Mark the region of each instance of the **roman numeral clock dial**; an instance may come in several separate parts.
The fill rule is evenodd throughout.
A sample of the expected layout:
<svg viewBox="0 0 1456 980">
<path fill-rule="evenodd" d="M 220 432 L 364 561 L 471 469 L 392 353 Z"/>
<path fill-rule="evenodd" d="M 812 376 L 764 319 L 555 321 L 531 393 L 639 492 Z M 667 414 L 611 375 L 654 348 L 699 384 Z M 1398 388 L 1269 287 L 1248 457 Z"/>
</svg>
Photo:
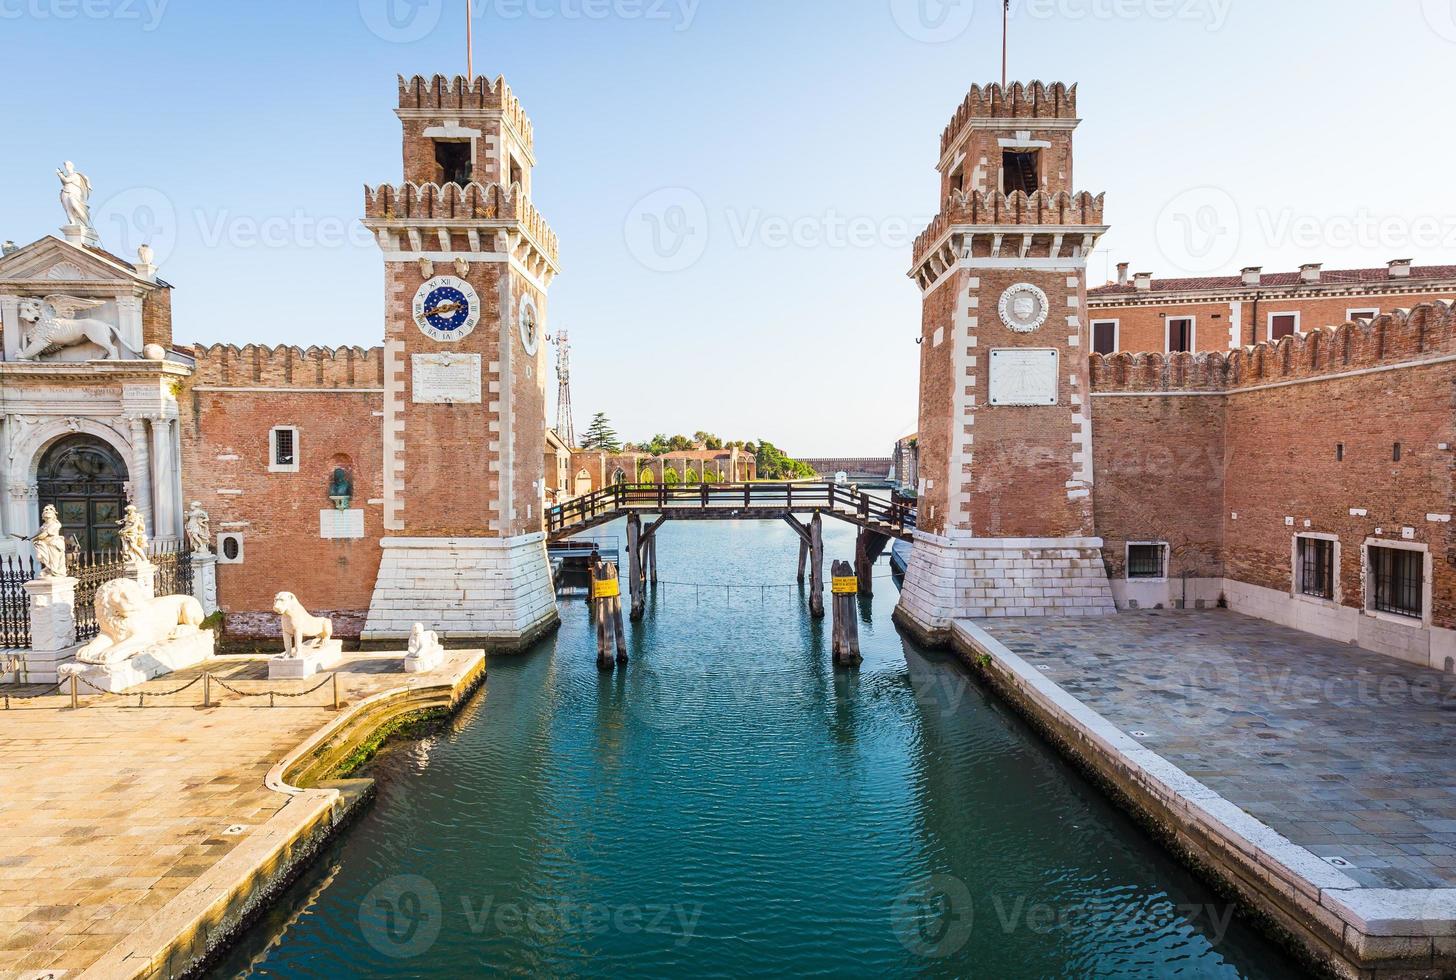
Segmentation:
<svg viewBox="0 0 1456 980">
<path fill-rule="evenodd" d="M 412 308 L 413 319 L 423 334 L 439 342 L 446 343 L 458 342 L 472 333 L 480 321 L 481 309 L 478 294 L 468 282 L 452 276 L 438 276 L 424 283 L 416 294 Z"/>
</svg>

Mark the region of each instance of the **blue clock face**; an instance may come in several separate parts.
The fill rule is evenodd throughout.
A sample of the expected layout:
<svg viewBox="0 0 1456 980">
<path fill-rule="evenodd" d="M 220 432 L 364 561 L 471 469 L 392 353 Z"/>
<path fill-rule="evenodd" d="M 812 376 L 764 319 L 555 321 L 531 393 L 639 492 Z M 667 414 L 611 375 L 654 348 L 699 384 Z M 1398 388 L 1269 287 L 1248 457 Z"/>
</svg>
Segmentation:
<svg viewBox="0 0 1456 980">
<path fill-rule="evenodd" d="M 477 292 L 467 281 L 451 276 L 439 276 L 423 284 L 414 298 L 412 312 L 416 325 L 427 336 L 441 343 L 456 343 L 470 334 L 479 323 L 481 312 Z"/>
<path fill-rule="evenodd" d="M 463 293 L 452 286 L 442 286 L 435 289 L 426 296 L 422 317 L 435 329 L 444 332 L 452 332 L 461 328 L 469 316 L 470 304 Z"/>
</svg>

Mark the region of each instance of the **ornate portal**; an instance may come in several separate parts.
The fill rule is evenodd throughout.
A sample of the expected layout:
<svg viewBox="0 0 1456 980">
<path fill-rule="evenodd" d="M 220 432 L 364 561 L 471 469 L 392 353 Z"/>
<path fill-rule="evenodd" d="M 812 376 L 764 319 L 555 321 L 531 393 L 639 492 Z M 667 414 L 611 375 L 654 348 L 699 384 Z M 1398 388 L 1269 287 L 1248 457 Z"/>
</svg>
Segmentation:
<svg viewBox="0 0 1456 980">
<path fill-rule="evenodd" d="M 1019 333 L 1031 333 L 1043 326 L 1048 318 L 1049 302 L 1046 293 L 1034 284 L 1022 283 L 1008 288 L 1000 299 L 999 314 L 1004 324 L 1010 329 Z"/>
</svg>

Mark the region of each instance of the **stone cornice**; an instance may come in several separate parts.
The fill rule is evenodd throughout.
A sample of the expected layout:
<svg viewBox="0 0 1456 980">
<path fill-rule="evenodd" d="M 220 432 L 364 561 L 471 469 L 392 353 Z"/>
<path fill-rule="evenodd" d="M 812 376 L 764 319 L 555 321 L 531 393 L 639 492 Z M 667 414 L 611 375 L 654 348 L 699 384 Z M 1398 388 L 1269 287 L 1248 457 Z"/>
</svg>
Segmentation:
<svg viewBox="0 0 1456 980">
<path fill-rule="evenodd" d="M 1336 283 L 1225 287 L 1214 289 L 1165 291 L 1095 295 L 1089 291 L 1087 307 L 1101 309 L 1238 302 L 1308 300 L 1390 296 L 1425 295 L 1435 293 L 1456 293 L 1456 279 L 1430 279 L 1426 280 L 1402 280 L 1398 283 Z"/>
</svg>

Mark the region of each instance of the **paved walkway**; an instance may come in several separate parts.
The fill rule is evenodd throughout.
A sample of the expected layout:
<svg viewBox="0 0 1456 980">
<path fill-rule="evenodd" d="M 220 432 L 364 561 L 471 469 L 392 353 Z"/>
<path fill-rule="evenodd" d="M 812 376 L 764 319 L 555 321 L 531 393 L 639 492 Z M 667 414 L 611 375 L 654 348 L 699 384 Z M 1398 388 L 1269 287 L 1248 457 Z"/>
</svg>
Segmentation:
<svg viewBox="0 0 1456 980">
<path fill-rule="evenodd" d="M 137 709 L 135 696 L 82 698 L 83 707 L 70 711 L 68 695 L 14 703 L 0 718 L 0 977 L 84 969 L 143 924 L 283 807 L 288 797 L 264 788 L 265 775 L 285 754 L 336 717 L 330 687 L 270 709 L 266 699 L 248 700 L 212 685 L 212 698 L 225 706 L 203 711 L 201 683 L 156 702 L 168 706 Z M 399 657 L 348 658 L 339 670 L 341 697 L 349 703 L 406 683 Z M 308 690 L 322 680 L 268 683 L 264 663 L 232 661 L 209 669 L 240 690 Z M 196 668 L 151 682 L 138 690 L 156 693 L 174 690 L 200 674 Z M 434 685 L 449 675 L 460 655 L 452 655 L 440 672 L 409 676 L 409 683 Z M 21 693 L 22 688 L 0 688 L 0 695 Z"/>
<path fill-rule="evenodd" d="M 1394 888 L 1456 888 L 1456 678 L 1229 612 L 1148 612 L 1095 620 L 1007 620 L 980 624 L 994 637 L 1072 695 L 1149 748 L 1297 844 L 1322 857 L 1349 861 L 1335 866 L 1365 887 Z"/>
</svg>

